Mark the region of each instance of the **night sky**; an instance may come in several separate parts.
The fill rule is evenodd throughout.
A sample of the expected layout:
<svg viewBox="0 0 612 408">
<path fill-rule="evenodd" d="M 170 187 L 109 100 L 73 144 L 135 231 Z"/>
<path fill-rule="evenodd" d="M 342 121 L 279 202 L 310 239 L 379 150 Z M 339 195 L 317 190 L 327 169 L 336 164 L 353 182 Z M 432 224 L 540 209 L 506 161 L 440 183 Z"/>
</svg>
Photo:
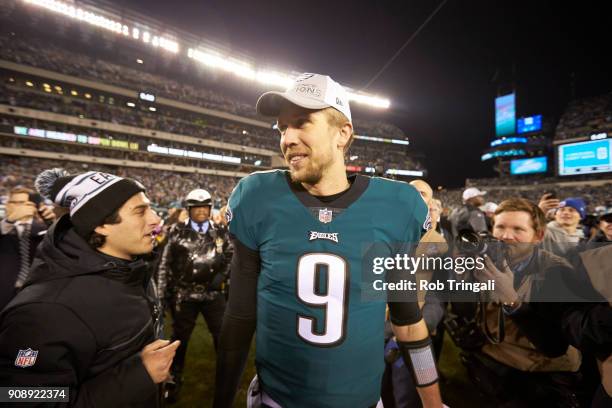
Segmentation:
<svg viewBox="0 0 612 408">
<path fill-rule="evenodd" d="M 517 89 L 517 116 L 544 113 L 544 119 L 555 123 L 571 98 L 604 94 L 612 89 L 611 65 L 612 35 L 608 14 L 604 12 L 604 2 L 513 1 L 449 0 L 439 12 L 383 74 L 367 90 L 390 98 L 393 107 L 388 111 L 370 111 L 353 107 L 353 116 L 388 121 L 400 127 L 411 140 L 412 148 L 425 153 L 430 184 L 454 187 L 462 186 L 466 177 L 492 177 L 491 163 L 480 163 L 480 154 L 494 136 L 494 115 L 493 100 L 497 93 Z M 196 34 L 210 38 L 279 68 L 330 74 L 335 79 L 356 89 L 363 87 L 441 2 L 424 0 L 340 1 L 286 1 L 205 0 L 191 1 L 113 0 L 116 3 Z"/>
</svg>

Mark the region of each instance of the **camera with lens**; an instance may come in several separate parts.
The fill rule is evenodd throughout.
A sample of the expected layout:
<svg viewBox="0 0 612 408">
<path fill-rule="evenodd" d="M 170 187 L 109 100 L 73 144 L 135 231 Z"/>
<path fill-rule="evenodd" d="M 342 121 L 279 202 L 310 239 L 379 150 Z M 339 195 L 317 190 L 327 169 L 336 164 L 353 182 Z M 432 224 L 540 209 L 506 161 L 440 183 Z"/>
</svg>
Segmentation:
<svg viewBox="0 0 612 408">
<path fill-rule="evenodd" d="M 489 337 L 486 325 L 486 320 L 483 315 L 486 305 L 489 301 L 489 294 L 481 291 L 472 302 L 467 300 L 452 303 L 452 311 L 445 317 L 444 324 L 448 333 L 455 345 L 463 350 L 479 350 Z M 506 245 L 488 233 L 478 233 L 472 230 L 460 230 L 455 240 L 455 252 L 458 256 L 469 257 L 474 259 L 488 256 L 498 269 L 502 270 L 506 257 Z M 471 273 L 461 277 L 466 281 L 475 281 L 476 277 Z"/>
<path fill-rule="evenodd" d="M 472 230 L 463 230 L 459 232 L 455 243 L 457 251 L 460 255 L 472 257 L 481 257 L 488 256 L 498 269 L 502 269 L 506 255 L 506 251 L 505 244 L 488 233 L 478 233 Z"/>
</svg>

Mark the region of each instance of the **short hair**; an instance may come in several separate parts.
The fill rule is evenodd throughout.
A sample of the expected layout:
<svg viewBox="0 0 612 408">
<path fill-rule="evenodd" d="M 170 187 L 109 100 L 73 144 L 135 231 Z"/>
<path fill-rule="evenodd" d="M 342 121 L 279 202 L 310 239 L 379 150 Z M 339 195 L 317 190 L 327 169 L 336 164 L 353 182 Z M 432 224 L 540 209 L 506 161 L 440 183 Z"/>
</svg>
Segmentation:
<svg viewBox="0 0 612 408">
<path fill-rule="evenodd" d="M 544 213 L 537 205 L 526 199 L 522 198 L 512 198 L 502 201 L 495 211 L 495 215 L 505 212 L 520 211 L 528 213 L 531 219 L 533 228 L 537 234 L 545 232 L 546 226 L 546 218 Z"/>
<path fill-rule="evenodd" d="M 106 236 L 98 233 L 94 229 L 88 239 L 88 243 L 92 248 L 96 249 L 101 247 L 105 244 L 106 240 Z M 101 225 L 109 224 L 111 225 L 115 224 L 119 224 L 122 220 L 119 214 L 119 209 L 118 209 L 104 219 Z"/>
<path fill-rule="evenodd" d="M 15 194 L 33 194 L 34 192 L 34 190 L 30 189 L 20 185 L 21 186 L 17 186 L 11 189 L 9 193 L 9 197 Z"/>
<path fill-rule="evenodd" d="M 328 124 L 333 127 L 341 128 L 344 124 L 350 121 L 343 113 L 332 107 L 327 108 L 323 109 L 327 116 Z M 354 139 L 354 129 L 344 149 L 344 152 L 347 152 Z"/>
</svg>

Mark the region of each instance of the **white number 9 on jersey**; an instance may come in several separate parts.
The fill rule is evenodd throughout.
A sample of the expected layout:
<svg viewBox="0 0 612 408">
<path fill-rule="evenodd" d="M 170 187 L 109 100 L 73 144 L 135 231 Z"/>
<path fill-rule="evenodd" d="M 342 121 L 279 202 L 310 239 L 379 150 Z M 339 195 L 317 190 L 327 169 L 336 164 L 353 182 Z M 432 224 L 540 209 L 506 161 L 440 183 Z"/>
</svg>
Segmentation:
<svg viewBox="0 0 612 408">
<path fill-rule="evenodd" d="M 299 337 L 308 343 L 320 346 L 333 346 L 339 344 L 344 340 L 347 316 L 349 279 L 346 261 L 339 256 L 327 253 L 309 253 L 299 258 L 297 270 L 297 295 L 300 301 L 312 307 L 325 308 L 324 332 L 317 332 L 315 318 L 301 315 L 297 315 L 297 330 Z M 327 280 L 325 294 L 316 287 L 320 277 L 320 267 L 327 267 Z"/>
</svg>

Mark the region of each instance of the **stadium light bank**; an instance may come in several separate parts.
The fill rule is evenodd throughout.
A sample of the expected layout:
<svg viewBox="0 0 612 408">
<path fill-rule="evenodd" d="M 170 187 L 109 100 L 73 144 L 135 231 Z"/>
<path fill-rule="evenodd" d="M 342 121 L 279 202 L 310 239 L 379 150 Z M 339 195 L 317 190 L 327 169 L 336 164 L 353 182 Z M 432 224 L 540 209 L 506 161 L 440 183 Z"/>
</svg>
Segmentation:
<svg viewBox="0 0 612 408">
<path fill-rule="evenodd" d="M 142 24 L 129 25 L 102 14 L 80 7 L 76 7 L 71 3 L 55 0 L 23 0 L 24 3 L 41 7 L 51 11 L 88 24 L 99 27 L 131 39 L 177 54 L 182 50 L 178 42 L 162 35 L 151 34 L 150 30 L 142 28 Z M 287 88 L 300 73 L 287 74 L 266 70 L 257 70 L 252 64 L 228 55 L 224 55 L 213 50 L 204 50 L 192 48 L 188 48 L 187 57 L 195 60 L 212 69 L 217 69 L 260 84 Z M 389 99 L 354 91 L 350 87 L 346 87 L 350 100 L 366 106 L 382 109 L 388 109 L 391 105 Z"/>
</svg>

